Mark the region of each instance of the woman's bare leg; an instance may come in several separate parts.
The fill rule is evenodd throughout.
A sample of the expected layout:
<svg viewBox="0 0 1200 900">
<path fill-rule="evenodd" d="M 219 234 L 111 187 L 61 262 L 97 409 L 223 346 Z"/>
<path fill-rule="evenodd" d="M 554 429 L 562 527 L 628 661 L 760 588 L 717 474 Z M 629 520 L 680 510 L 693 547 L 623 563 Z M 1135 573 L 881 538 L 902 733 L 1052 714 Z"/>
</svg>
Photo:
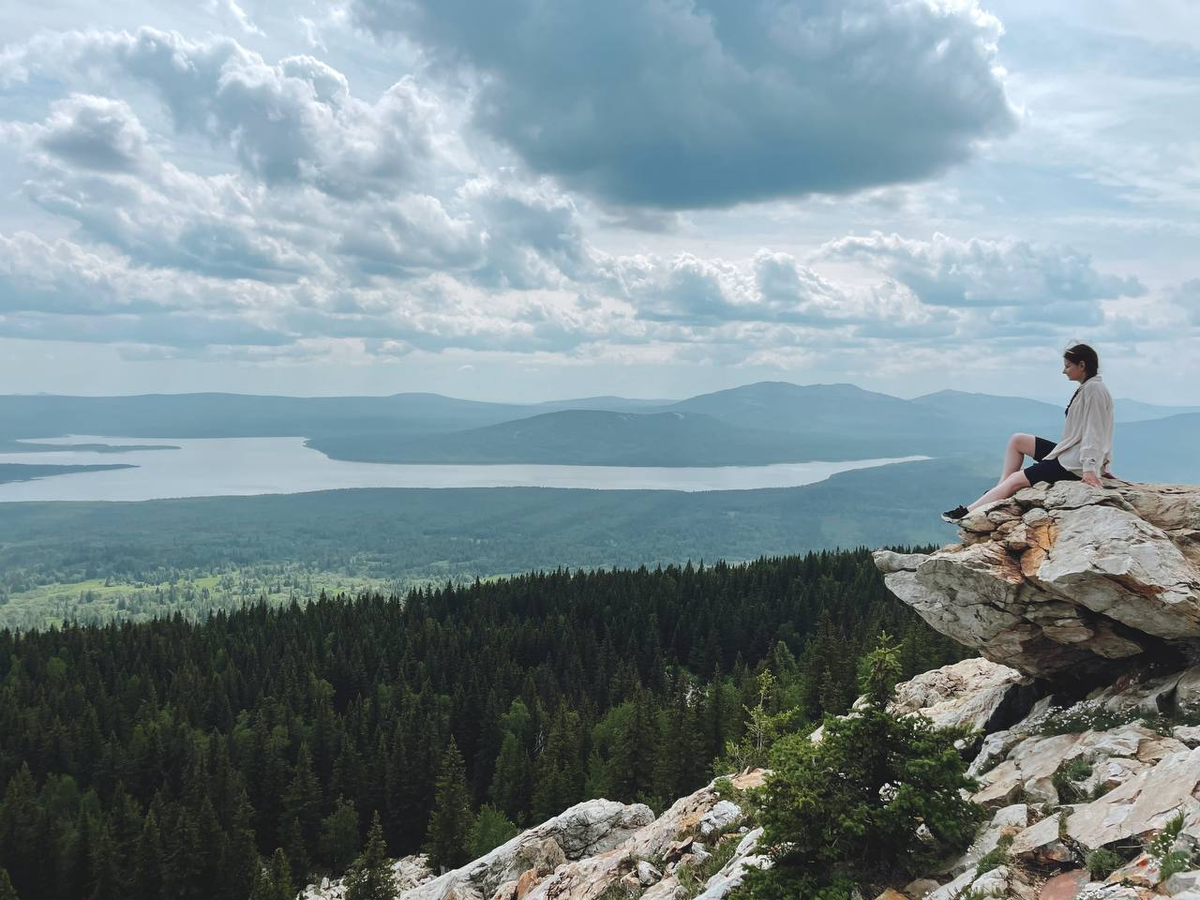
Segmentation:
<svg viewBox="0 0 1200 900">
<path fill-rule="evenodd" d="M 1009 439 L 1006 449 L 1002 473 L 997 486 L 1010 476 L 1021 468 L 1025 457 L 1033 457 L 1035 451 L 1036 441 L 1035 436 L 1023 433 L 1014 433 Z"/>
<path fill-rule="evenodd" d="M 1023 488 L 1031 486 L 1028 479 L 1023 471 L 1018 470 L 1001 481 L 998 485 L 987 492 L 976 501 L 968 506 L 967 510 L 972 511 L 985 504 L 1010 497 Z"/>
</svg>

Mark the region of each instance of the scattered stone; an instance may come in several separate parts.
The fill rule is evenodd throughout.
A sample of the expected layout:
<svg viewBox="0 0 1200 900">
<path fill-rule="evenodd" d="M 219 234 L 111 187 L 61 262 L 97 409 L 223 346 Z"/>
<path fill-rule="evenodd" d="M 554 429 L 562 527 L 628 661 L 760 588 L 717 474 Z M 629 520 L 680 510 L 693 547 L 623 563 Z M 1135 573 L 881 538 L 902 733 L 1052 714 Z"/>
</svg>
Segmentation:
<svg viewBox="0 0 1200 900">
<path fill-rule="evenodd" d="M 686 900 L 688 892 L 674 877 L 668 877 L 651 887 L 641 896 L 641 900 Z"/>
<path fill-rule="evenodd" d="M 701 818 L 699 825 L 701 835 L 707 836 L 715 832 L 723 830 L 742 816 L 742 809 L 736 804 L 727 800 L 721 800 Z"/>
<path fill-rule="evenodd" d="M 1060 826 L 1061 814 L 1055 814 L 1021 831 L 1014 839 L 1009 849 L 1010 855 L 1015 858 L 1043 865 L 1052 864 L 1064 864 L 1072 862 L 1074 858 L 1072 851 L 1064 842 L 1060 836 Z"/>
<path fill-rule="evenodd" d="M 652 885 L 663 879 L 662 873 L 650 863 L 646 861 L 641 861 L 637 864 L 636 873 L 641 886 L 647 887 Z"/>
<path fill-rule="evenodd" d="M 1075 870 L 1057 875 L 1049 879 L 1042 887 L 1037 900 L 1074 900 L 1086 884 L 1090 882 L 1090 873 L 1085 870 Z"/>
<path fill-rule="evenodd" d="M 1174 896 L 1187 891 L 1200 892 L 1200 869 L 1172 874 L 1163 884 L 1163 888 L 1168 895 Z"/>
<path fill-rule="evenodd" d="M 1200 782 L 1200 748 L 1178 752 L 1163 759 L 1153 767 L 1143 770 L 1099 799 L 1077 807 L 1066 825 L 1070 837 L 1088 847 L 1095 848 L 1133 837 L 1157 832 L 1178 812 L 1200 811 L 1200 802 L 1192 797 Z"/>
<path fill-rule="evenodd" d="M 968 870 L 974 870 L 980 860 L 998 846 L 1001 839 L 1007 835 L 1017 835 L 1029 825 L 1029 807 L 1023 803 L 1008 806 L 999 810 L 983 828 L 972 844 L 964 854 L 945 866 L 941 871 L 947 874 L 956 875 Z"/>
</svg>

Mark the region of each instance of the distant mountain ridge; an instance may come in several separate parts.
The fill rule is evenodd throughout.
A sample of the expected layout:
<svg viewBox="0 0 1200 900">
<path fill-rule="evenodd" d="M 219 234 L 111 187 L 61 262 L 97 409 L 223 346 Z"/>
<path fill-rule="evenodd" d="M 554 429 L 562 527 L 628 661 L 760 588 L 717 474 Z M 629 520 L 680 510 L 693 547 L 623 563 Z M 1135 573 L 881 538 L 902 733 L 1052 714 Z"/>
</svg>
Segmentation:
<svg viewBox="0 0 1200 900">
<path fill-rule="evenodd" d="M 338 459 L 379 462 L 460 463 L 518 463 L 671 466 L 754 465 L 815 460 L 841 460 L 916 455 L 998 457 L 1009 434 L 1020 430 L 1053 439 L 1061 434 L 1067 389 L 1061 406 L 1023 398 L 945 390 L 907 400 L 844 383 L 800 385 L 784 382 L 760 382 L 672 401 L 601 396 L 530 404 L 510 404 L 458 399 L 431 393 L 405 393 L 382 397 L 279 397 L 212 393 L 123 397 L 0 396 L 0 442 L 11 453 L 13 439 L 75 434 L 170 438 L 301 436 L 314 448 Z M 1200 478 L 1189 449 L 1200 444 L 1200 413 L 1128 401 L 1119 401 L 1115 464 L 1133 477 L 1170 481 Z"/>
</svg>

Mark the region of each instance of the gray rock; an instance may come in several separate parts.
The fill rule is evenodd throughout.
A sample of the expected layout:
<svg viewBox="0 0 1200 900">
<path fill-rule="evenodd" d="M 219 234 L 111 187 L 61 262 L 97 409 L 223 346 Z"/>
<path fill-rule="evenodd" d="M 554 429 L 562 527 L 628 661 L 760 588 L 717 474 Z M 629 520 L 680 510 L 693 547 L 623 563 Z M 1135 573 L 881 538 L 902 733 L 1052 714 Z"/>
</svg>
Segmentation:
<svg viewBox="0 0 1200 900">
<path fill-rule="evenodd" d="M 662 873 L 650 863 L 646 861 L 640 861 L 637 866 L 636 871 L 638 880 L 643 887 L 648 887 L 662 880 Z"/>
<path fill-rule="evenodd" d="M 1200 892 L 1200 869 L 1191 871 L 1175 873 L 1166 880 L 1162 886 L 1166 894 L 1174 897 L 1187 892 Z"/>
<path fill-rule="evenodd" d="M 996 812 L 991 821 L 984 826 L 975 840 L 965 853 L 945 866 L 941 871 L 955 876 L 969 870 L 973 871 L 981 859 L 997 847 L 1002 837 L 1009 834 L 1014 835 L 1025 829 L 1029 824 L 1029 808 L 1027 804 L 1021 803 L 1005 807 Z"/>
<path fill-rule="evenodd" d="M 1018 492 L 1013 509 L 1023 509 L 1020 540 L 1009 547 L 1008 505 L 978 511 L 965 521 L 967 545 L 953 545 L 926 556 L 889 554 L 877 557 L 889 589 L 938 630 L 980 651 L 984 657 L 1037 677 L 1102 669 L 1109 661 L 1141 656 L 1169 641 L 1200 645 L 1200 522 L 1200 488 L 1156 485 L 1120 485 L 1104 491 L 1073 481 Z M 1189 690 L 1200 705 L 1200 675 L 1198 671 Z M 1000 526 L 987 517 L 1000 510 Z"/>
<path fill-rule="evenodd" d="M 721 831 L 733 823 L 742 816 L 742 809 L 736 804 L 727 800 L 721 800 L 701 818 L 699 825 L 700 833 L 706 837 L 716 832 Z"/>
<path fill-rule="evenodd" d="M 926 672 L 898 685 L 891 706 L 892 711 L 901 714 L 919 713 L 939 727 L 966 726 L 974 730 L 988 731 L 1021 717 L 1033 702 L 1029 679 L 1014 669 L 977 657 Z"/>
</svg>

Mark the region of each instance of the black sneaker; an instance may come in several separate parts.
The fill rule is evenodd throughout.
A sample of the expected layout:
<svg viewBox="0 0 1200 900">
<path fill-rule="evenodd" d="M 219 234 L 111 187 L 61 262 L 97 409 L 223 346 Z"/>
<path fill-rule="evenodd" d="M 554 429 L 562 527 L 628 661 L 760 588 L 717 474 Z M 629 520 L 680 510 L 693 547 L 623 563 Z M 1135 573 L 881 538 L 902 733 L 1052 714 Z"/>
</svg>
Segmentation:
<svg viewBox="0 0 1200 900">
<path fill-rule="evenodd" d="M 951 524 L 955 524 L 967 516 L 970 511 L 964 506 L 961 505 L 953 509 L 945 512 L 940 516 L 944 521 Z"/>
</svg>

